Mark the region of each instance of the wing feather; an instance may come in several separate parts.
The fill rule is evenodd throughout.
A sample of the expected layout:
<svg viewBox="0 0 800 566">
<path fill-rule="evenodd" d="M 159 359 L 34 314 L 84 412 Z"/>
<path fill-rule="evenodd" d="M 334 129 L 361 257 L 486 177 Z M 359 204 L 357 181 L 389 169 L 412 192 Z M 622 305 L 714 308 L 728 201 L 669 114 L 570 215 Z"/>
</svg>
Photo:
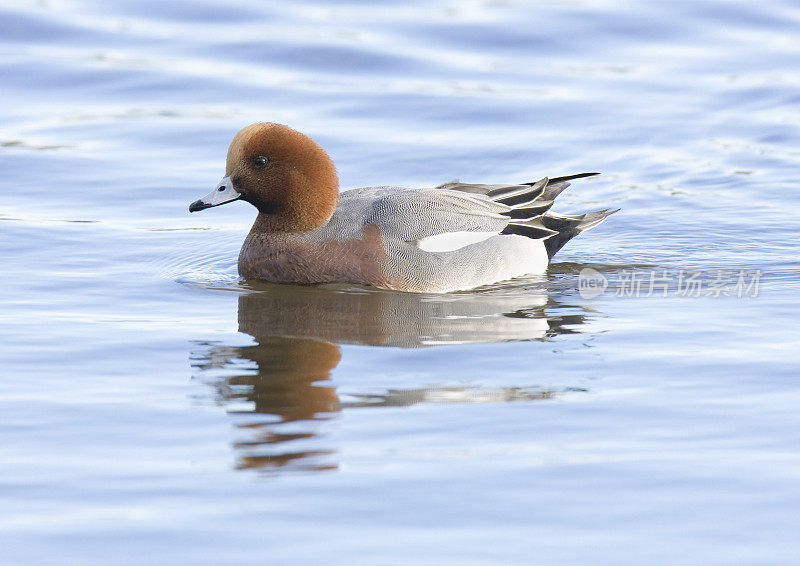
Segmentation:
<svg viewBox="0 0 800 566">
<path fill-rule="evenodd" d="M 368 221 L 378 224 L 384 234 L 389 234 L 408 242 L 413 242 L 435 235 L 453 232 L 489 232 L 500 233 L 508 224 L 511 219 L 503 214 L 511 211 L 510 207 L 492 200 L 483 194 L 467 192 L 435 189 L 422 189 L 418 190 L 401 190 L 388 193 L 373 201 L 371 212 Z"/>
</svg>

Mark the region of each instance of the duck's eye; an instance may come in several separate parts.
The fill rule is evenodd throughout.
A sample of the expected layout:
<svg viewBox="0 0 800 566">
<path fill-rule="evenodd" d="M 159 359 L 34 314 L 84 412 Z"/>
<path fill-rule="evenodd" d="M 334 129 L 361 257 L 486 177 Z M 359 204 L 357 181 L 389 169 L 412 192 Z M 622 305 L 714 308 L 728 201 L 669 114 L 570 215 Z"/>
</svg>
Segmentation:
<svg viewBox="0 0 800 566">
<path fill-rule="evenodd" d="M 260 168 L 266 166 L 266 165 L 268 161 L 266 157 L 262 156 L 257 156 L 253 158 L 253 162 L 255 166 Z"/>
</svg>

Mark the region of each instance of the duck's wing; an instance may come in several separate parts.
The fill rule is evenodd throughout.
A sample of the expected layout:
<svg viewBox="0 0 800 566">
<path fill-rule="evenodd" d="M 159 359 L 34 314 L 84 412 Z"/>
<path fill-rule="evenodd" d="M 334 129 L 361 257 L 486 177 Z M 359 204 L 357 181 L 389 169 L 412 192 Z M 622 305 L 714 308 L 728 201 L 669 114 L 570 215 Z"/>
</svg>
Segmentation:
<svg viewBox="0 0 800 566">
<path fill-rule="evenodd" d="M 553 178 L 543 178 L 538 181 L 516 185 L 496 185 L 470 184 L 455 182 L 442 185 L 436 188 L 452 191 L 461 191 L 473 194 L 483 195 L 494 201 L 509 206 L 512 210 L 503 214 L 512 219 L 502 233 L 522 235 L 536 239 L 543 239 L 548 254 L 550 258 L 574 236 L 599 224 L 608 216 L 619 209 L 608 209 L 586 213 L 581 215 L 563 215 L 549 211 L 556 197 L 570 185 L 569 181 L 599 174 L 591 172 Z"/>
<path fill-rule="evenodd" d="M 470 232 L 486 234 L 500 234 L 511 222 L 512 207 L 494 200 L 483 194 L 457 190 L 438 189 L 398 190 L 386 193 L 371 201 L 367 222 L 377 224 L 386 237 L 409 242 L 418 242 L 424 239 L 444 234 Z"/>
<path fill-rule="evenodd" d="M 469 194 L 482 196 L 494 202 L 507 206 L 508 210 L 502 214 L 510 219 L 502 233 L 522 235 L 534 239 L 545 239 L 558 233 L 546 225 L 543 220 L 544 216 L 553 205 L 555 198 L 570 185 L 566 180 L 595 174 L 589 173 L 553 179 L 545 178 L 535 182 L 513 185 L 498 185 L 472 184 L 456 182 L 439 185 L 438 190 L 465 192 Z"/>
<path fill-rule="evenodd" d="M 408 189 L 397 187 L 371 187 L 342 192 L 339 208 L 335 216 L 335 223 L 340 234 L 354 229 L 360 231 L 364 223 L 376 224 L 385 238 L 415 243 L 427 251 L 446 251 L 499 234 L 514 234 L 543 241 L 550 258 L 570 239 L 581 232 L 595 226 L 614 211 L 605 210 L 578 216 L 567 216 L 549 212 L 556 197 L 568 187 L 570 180 L 596 175 L 598 173 L 582 173 L 514 185 L 494 185 L 453 182 L 444 184 L 432 189 Z"/>
</svg>

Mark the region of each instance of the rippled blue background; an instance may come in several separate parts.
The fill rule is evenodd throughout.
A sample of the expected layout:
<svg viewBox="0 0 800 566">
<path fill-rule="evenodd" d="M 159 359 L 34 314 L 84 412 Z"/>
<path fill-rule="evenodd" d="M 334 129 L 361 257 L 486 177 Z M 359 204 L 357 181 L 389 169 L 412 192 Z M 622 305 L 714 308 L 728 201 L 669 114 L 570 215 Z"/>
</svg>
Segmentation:
<svg viewBox="0 0 800 566">
<path fill-rule="evenodd" d="M 800 7 L 794 2 L 613 2 L 599 1 L 370 3 L 112 2 L 42 0 L 0 3 L 0 252 L 3 259 L 0 409 L 0 560 L 3 564 L 326 563 L 335 564 L 788 564 L 796 561 L 800 478 L 798 354 L 800 111 Z M 430 186 L 457 178 L 471 182 L 517 182 L 593 169 L 603 176 L 578 181 L 558 201 L 562 213 L 621 206 L 622 211 L 563 249 L 547 276 L 470 294 L 410 297 L 357 289 L 291 289 L 243 285 L 236 277 L 235 256 L 255 212 L 240 202 L 189 217 L 186 207 L 222 177 L 227 143 L 240 126 L 262 120 L 286 123 L 318 140 L 336 162 L 343 188 L 377 184 Z M 668 296 L 582 298 L 577 291 L 579 271 L 589 265 L 616 281 L 632 270 L 763 271 L 758 297 Z"/>
</svg>

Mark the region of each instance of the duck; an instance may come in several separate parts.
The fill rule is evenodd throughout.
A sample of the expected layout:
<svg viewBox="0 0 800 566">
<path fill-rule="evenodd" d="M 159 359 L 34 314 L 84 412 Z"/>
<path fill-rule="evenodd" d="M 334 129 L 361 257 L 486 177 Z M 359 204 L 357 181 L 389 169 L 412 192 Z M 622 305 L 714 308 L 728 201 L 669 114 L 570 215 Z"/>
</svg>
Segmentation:
<svg viewBox="0 0 800 566">
<path fill-rule="evenodd" d="M 227 152 L 225 175 L 209 194 L 189 204 L 190 213 L 238 201 L 248 202 L 259 211 L 238 255 L 238 273 L 244 280 L 261 280 L 284 285 L 353 284 L 397 291 L 420 293 L 446 293 L 469 290 L 524 276 L 544 273 L 551 259 L 570 239 L 597 225 L 618 210 L 606 209 L 575 215 L 558 214 L 550 210 L 557 196 L 574 180 L 599 174 L 582 173 L 517 184 L 475 184 L 452 181 L 433 188 L 408 188 L 393 186 L 362 187 L 340 192 L 337 172 L 329 155 L 311 138 L 281 123 L 261 122 L 246 126 L 234 135 Z"/>
</svg>

